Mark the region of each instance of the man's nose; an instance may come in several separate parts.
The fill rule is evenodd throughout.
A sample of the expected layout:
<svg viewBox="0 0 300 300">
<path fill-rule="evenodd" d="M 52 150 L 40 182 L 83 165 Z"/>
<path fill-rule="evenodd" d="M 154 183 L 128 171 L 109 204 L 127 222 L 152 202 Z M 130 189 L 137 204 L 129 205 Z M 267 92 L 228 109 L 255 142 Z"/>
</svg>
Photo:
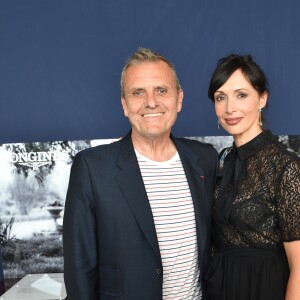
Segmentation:
<svg viewBox="0 0 300 300">
<path fill-rule="evenodd" d="M 145 101 L 146 102 L 146 106 L 150 108 L 155 108 L 157 105 L 157 97 L 155 93 L 156 92 L 150 92 L 148 93 L 147 93 Z"/>
</svg>

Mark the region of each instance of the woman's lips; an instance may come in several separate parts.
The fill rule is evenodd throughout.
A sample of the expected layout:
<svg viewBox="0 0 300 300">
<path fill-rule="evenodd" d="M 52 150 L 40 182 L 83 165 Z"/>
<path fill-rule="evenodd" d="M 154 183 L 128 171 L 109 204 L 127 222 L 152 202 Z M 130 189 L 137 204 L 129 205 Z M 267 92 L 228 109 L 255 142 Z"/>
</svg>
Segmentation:
<svg viewBox="0 0 300 300">
<path fill-rule="evenodd" d="M 238 117 L 240 118 L 225 118 L 225 120 L 226 124 L 232 126 L 238 124 L 242 119 L 242 117 Z"/>
</svg>

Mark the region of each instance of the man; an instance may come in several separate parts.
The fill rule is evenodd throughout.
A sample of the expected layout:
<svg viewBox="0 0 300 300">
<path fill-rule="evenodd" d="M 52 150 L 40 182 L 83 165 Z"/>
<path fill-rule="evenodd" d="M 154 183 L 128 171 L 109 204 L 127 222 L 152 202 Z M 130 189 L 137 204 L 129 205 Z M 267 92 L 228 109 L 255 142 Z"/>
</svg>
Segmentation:
<svg viewBox="0 0 300 300">
<path fill-rule="evenodd" d="M 117 142 L 88 149 L 81 152 L 75 157 L 71 172 L 64 217 L 64 237 L 65 283 L 69 300 L 119 299 L 130 300 L 190 299 L 205 299 L 202 278 L 209 256 L 212 197 L 217 165 L 217 154 L 213 147 L 190 140 L 171 136 L 171 129 L 182 107 L 183 95 L 174 67 L 166 58 L 148 49 L 140 48 L 128 61 L 123 70 L 121 78 L 122 97 L 121 101 L 125 116 L 129 119 L 133 129 L 124 138 Z"/>
</svg>

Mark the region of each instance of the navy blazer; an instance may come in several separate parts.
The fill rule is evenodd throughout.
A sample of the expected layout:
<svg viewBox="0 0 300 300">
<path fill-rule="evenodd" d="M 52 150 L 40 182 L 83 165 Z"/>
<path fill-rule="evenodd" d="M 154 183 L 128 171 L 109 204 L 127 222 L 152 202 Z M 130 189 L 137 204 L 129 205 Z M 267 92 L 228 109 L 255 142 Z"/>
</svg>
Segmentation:
<svg viewBox="0 0 300 300">
<path fill-rule="evenodd" d="M 150 206 L 131 139 L 131 131 L 127 136 L 120 141 L 107 145 L 103 145 L 83 150 L 76 155 L 72 166 L 65 208 L 63 228 L 64 262 L 64 276 L 68 300 L 122 299 L 127 300 L 162 300 L 162 283 L 163 269 L 155 227 Z M 191 192 L 195 210 L 200 270 L 202 275 L 208 265 L 210 245 L 210 234 L 212 214 L 212 199 L 217 167 L 217 152 L 212 146 L 188 139 L 172 137 L 177 149 L 184 168 Z"/>
</svg>

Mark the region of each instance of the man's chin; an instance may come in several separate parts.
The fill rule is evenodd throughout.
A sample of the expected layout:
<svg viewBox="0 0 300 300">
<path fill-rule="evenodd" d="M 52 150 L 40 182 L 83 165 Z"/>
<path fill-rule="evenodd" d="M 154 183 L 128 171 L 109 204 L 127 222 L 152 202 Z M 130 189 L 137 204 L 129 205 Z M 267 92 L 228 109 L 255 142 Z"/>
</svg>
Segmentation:
<svg viewBox="0 0 300 300">
<path fill-rule="evenodd" d="M 155 139 L 162 138 L 166 137 L 170 135 L 170 130 L 161 130 L 156 129 L 158 130 L 144 130 L 140 132 L 136 133 L 142 138 L 147 139 L 151 139 L 151 140 Z"/>
</svg>

